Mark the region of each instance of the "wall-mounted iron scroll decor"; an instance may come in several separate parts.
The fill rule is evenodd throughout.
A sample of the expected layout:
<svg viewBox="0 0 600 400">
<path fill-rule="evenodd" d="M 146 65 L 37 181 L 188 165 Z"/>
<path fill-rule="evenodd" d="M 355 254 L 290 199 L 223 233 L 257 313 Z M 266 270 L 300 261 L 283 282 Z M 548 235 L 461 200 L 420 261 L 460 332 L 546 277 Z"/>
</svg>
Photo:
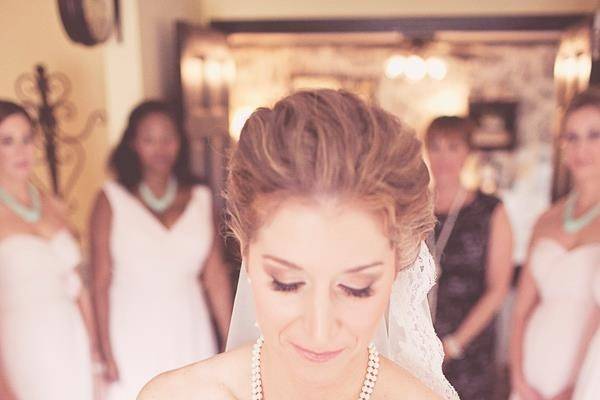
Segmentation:
<svg viewBox="0 0 600 400">
<path fill-rule="evenodd" d="M 90 113 L 82 130 L 77 133 L 66 133 L 61 126 L 65 120 L 71 120 L 77 115 L 76 107 L 69 99 L 72 87 L 71 82 L 65 74 L 58 72 L 48 73 L 43 65 L 36 65 L 34 73 L 23 73 L 17 80 L 15 86 L 16 95 L 21 103 L 28 111 L 35 121 L 42 138 L 41 143 L 45 163 L 49 174 L 50 190 L 56 195 L 64 198 L 69 197 L 77 181 L 80 177 L 86 160 L 86 155 L 83 143 L 97 126 L 105 122 L 105 112 L 98 110 Z M 39 183 L 46 180 L 38 179 Z"/>
</svg>

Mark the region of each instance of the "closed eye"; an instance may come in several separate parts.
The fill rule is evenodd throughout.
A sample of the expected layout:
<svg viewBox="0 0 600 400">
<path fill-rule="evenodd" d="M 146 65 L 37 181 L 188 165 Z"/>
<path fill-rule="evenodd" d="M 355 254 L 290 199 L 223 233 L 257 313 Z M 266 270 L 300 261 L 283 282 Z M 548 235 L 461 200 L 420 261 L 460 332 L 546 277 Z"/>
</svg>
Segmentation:
<svg viewBox="0 0 600 400">
<path fill-rule="evenodd" d="M 568 132 L 563 135 L 563 140 L 570 143 L 576 142 L 578 139 L 577 135 L 573 133 Z"/>
<path fill-rule="evenodd" d="M 345 293 L 346 294 L 353 297 L 362 298 L 368 297 L 372 296 L 373 293 L 372 286 L 370 286 L 363 288 L 359 289 L 353 288 L 343 285 L 339 285 L 339 286 Z"/>
<path fill-rule="evenodd" d="M 273 278 L 271 285 L 272 285 L 273 290 L 283 292 L 294 292 L 304 285 L 304 282 L 286 283 L 281 282 Z"/>
</svg>

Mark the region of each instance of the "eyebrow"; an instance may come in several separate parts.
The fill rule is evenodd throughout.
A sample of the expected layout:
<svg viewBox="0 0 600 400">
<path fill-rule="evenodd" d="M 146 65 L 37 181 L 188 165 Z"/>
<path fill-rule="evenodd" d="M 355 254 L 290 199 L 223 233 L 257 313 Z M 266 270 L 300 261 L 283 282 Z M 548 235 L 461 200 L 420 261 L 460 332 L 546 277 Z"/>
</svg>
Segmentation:
<svg viewBox="0 0 600 400">
<path fill-rule="evenodd" d="M 299 266 L 286 260 L 267 254 L 268 255 L 262 255 L 263 259 L 273 261 L 291 269 L 298 270 L 304 270 Z M 384 264 L 380 260 L 372 263 L 364 265 L 354 267 L 344 271 L 344 273 L 354 273 L 358 272 Z"/>
</svg>

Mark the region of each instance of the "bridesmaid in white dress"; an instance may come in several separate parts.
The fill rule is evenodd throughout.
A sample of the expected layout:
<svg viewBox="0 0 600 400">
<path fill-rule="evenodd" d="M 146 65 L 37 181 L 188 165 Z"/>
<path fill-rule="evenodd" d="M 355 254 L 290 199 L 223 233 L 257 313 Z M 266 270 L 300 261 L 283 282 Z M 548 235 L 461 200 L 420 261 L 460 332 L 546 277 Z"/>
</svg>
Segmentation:
<svg viewBox="0 0 600 400">
<path fill-rule="evenodd" d="M 111 157 L 111 166 L 117 180 L 106 183 L 96 202 L 91 221 L 91 239 L 95 303 L 102 349 L 107 365 L 106 378 L 113 382 L 108 391 L 109 400 L 133 400 L 144 384 L 158 373 L 210 357 L 219 350 L 211 319 L 215 320 L 221 338 L 226 337 L 232 305 L 231 284 L 229 274 L 222 260 L 217 232 L 213 225 L 212 196 L 206 187 L 193 185 L 187 169 L 187 143 L 168 106 L 158 101 L 147 101 L 132 110 L 123 138 Z"/>
<path fill-rule="evenodd" d="M 0 326 L 0 399 L 5 400 L 91 400 L 93 396 L 91 356 L 95 347 L 93 319 L 91 304 L 76 269 L 80 262 L 79 246 L 69 231 L 64 216 L 64 210 L 58 200 L 42 195 L 29 181 L 35 158 L 35 139 L 31 119 L 21 107 L 11 102 L 0 101 L 0 222 Z"/>
<path fill-rule="evenodd" d="M 592 88 L 574 98 L 566 113 L 561 139 L 565 164 L 572 176 L 574 184 L 572 191 L 547 211 L 537 222 L 532 239 L 528 263 L 521 279 L 514 314 L 511 356 L 514 398 L 526 400 L 541 399 L 571 399 L 580 367 L 597 323 L 592 284 L 594 275 L 600 267 L 600 92 Z"/>
</svg>

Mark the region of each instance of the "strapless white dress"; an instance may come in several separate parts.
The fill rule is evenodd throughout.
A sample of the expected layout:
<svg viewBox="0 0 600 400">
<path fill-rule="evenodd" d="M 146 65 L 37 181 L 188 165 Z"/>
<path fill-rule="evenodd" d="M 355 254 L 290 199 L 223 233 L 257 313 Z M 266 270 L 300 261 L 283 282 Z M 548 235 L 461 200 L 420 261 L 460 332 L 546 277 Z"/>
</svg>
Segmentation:
<svg viewBox="0 0 600 400">
<path fill-rule="evenodd" d="M 578 349 L 581 343 L 585 328 L 594 306 L 592 287 L 590 283 L 600 260 L 600 246 L 581 246 L 571 250 L 566 249 L 556 241 L 544 238 L 539 240 L 532 250 L 530 265 L 539 292 L 540 300 L 532 314 L 525 331 L 523 349 L 523 369 L 526 381 L 546 399 L 558 394 L 574 382 L 570 381 Z"/>
<path fill-rule="evenodd" d="M 108 400 L 134 400 L 144 384 L 158 374 L 214 355 L 217 351 L 216 339 L 211 321 L 211 315 L 198 280 L 198 276 L 209 253 L 214 235 L 212 221 L 212 195 L 206 187 L 198 186 L 193 189 L 191 198 L 184 212 L 170 229 L 165 228 L 143 205 L 125 189 L 115 182 L 107 182 L 103 188 L 112 208 L 112 221 L 110 243 L 113 271 L 110 293 L 110 341 L 121 378 L 108 389 Z"/>
<path fill-rule="evenodd" d="M 50 240 L 28 234 L 14 234 L 0 241 L 0 356 L 10 385 L 19 400 L 91 400 L 93 396 L 92 373 L 88 337 L 76 301 L 81 285 L 74 268 L 80 263 L 80 252 L 77 243 L 67 230 L 62 230 Z"/>
<path fill-rule="evenodd" d="M 573 400 L 596 400 L 600 399 L 600 329 L 598 329 L 589 346 L 584 364 L 578 380 L 573 398 Z M 600 244 L 588 245 L 595 249 L 596 259 L 596 269 L 593 284 L 593 290 L 597 308 L 600 307 Z"/>
</svg>

